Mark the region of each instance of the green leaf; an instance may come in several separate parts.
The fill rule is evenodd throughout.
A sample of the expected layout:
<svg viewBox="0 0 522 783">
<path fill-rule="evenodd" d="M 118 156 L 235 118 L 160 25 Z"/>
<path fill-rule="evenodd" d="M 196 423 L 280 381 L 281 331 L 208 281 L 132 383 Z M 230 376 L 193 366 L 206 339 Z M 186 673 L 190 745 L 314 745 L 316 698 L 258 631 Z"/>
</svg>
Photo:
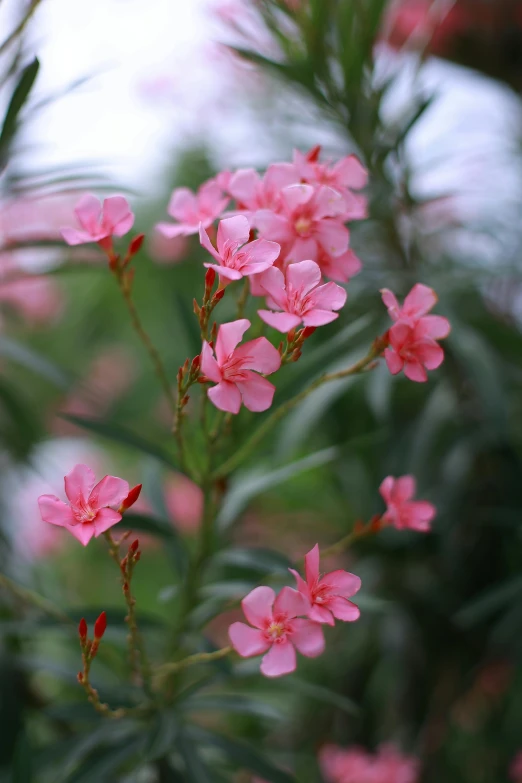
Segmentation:
<svg viewBox="0 0 522 783">
<path fill-rule="evenodd" d="M 115 783 L 117 772 L 126 767 L 136 770 L 137 766 L 135 760 L 143 751 L 146 739 L 141 732 L 120 742 L 112 744 L 105 748 L 99 748 L 82 764 L 81 768 L 66 778 L 63 783 L 111 783 Z"/>
<path fill-rule="evenodd" d="M 98 419 L 92 419 L 69 414 L 60 414 L 62 418 L 76 425 L 115 442 L 121 444 L 134 448 L 141 452 L 154 457 L 171 468 L 176 467 L 176 463 L 173 456 L 159 446 L 149 442 L 118 424 Z"/>
<path fill-rule="evenodd" d="M 359 708 L 354 702 L 335 691 L 333 691 L 328 688 L 311 683 L 307 681 L 292 677 L 287 686 L 293 690 L 305 696 L 335 707 L 350 715 L 357 715 L 359 712 Z"/>
<path fill-rule="evenodd" d="M 161 539 L 165 542 L 167 549 L 173 560 L 176 570 L 181 577 L 186 571 L 189 557 L 182 539 L 173 525 L 164 520 L 140 514 L 126 513 L 118 527 L 136 532 L 143 532 Z"/>
<path fill-rule="evenodd" d="M 288 568 L 292 566 L 292 562 L 284 555 L 276 551 L 265 548 L 232 548 L 223 550 L 216 555 L 214 559 L 214 563 L 220 565 L 235 566 L 240 568 L 249 569 L 257 573 L 278 573 L 286 576 L 288 573 Z"/>
<path fill-rule="evenodd" d="M 36 57 L 31 63 L 24 68 L 17 83 L 10 100 L 4 119 L 0 136 L 0 172 L 5 168 L 8 158 L 10 145 L 15 135 L 17 127 L 18 116 L 28 97 L 38 73 L 39 67 L 39 62 Z"/>
<path fill-rule="evenodd" d="M 0 356 L 5 357 L 34 372 L 41 377 L 51 382 L 57 387 L 61 389 L 67 389 L 70 384 L 70 379 L 66 373 L 38 354 L 26 346 L 8 337 L 2 336 L 0 339 Z"/>
<path fill-rule="evenodd" d="M 201 728 L 190 727 L 189 732 L 198 744 L 210 745 L 219 749 L 227 759 L 234 763 L 239 768 L 246 769 L 259 776 L 269 783 L 297 783 L 294 776 L 278 768 L 267 758 L 259 753 L 253 748 L 247 744 Z"/>
<path fill-rule="evenodd" d="M 487 591 L 459 611 L 454 618 L 456 623 L 464 627 L 470 627 L 481 622 L 489 617 L 500 609 L 512 603 L 520 603 L 520 599 L 522 595 L 522 578 L 518 577 L 497 587 Z"/>
<path fill-rule="evenodd" d="M 196 696 L 183 702 L 183 709 L 192 712 L 215 712 L 235 713 L 259 717 L 271 721 L 280 721 L 285 718 L 279 709 L 272 705 L 241 694 L 218 694 L 210 695 Z"/>
<path fill-rule="evenodd" d="M 197 745 L 193 743 L 187 732 L 184 732 L 178 744 L 179 751 L 184 763 L 186 779 L 189 783 L 215 783 L 216 778 L 203 761 L 199 752 Z"/>
<path fill-rule="evenodd" d="M 305 471 L 315 469 L 331 462 L 338 457 L 338 451 L 335 447 L 322 450 L 290 464 L 270 471 L 264 472 L 259 469 L 255 469 L 237 474 L 234 476 L 215 524 L 222 530 L 227 528 L 241 513 L 246 507 L 251 499 L 257 495 L 282 483 Z"/>
<path fill-rule="evenodd" d="M 179 732 L 179 722 L 176 713 L 172 710 L 162 710 L 155 715 L 150 728 L 148 743 L 145 752 L 145 758 L 149 761 L 153 761 L 161 758 L 172 752 L 176 738 Z"/>
</svg>

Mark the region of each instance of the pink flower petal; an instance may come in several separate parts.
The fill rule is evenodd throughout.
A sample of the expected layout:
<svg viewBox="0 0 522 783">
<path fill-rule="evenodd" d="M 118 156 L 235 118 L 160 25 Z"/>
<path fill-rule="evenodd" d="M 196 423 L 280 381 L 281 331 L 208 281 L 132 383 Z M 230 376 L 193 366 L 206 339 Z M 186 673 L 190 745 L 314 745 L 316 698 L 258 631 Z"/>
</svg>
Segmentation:
<svg viewBox="0 0 522 783">
<path fill-rule="evenodd" d="M 209 263 L 204 263 L 204 267 L 208 268 L 212 268 L 219 276 L 221 282 L 226 281 L 225 285 L 226 284 L 231 281 L 236 281 L 242 278 L 245 273 L 244 270 L 241 271 L 234 269 L 221 265 Z"/>
<path fill-rule="evenodd" d="M 433 289 L 418 282 L 411 290 L 404 300 L 403 311 L 410 317 L 416 319 L 430 311 L 437 302 L 437 297 Z"/>
<path fill-rule="evenodd" d="M 221 371 L 217 362 L 214 357 L 212 350 L 207 342 L 204 340 L 200 357 L 202 374 L 218 384 L 221 381 L 222 377 Z"/>
<path fill-rule="evenodd" d="M 303 317 L 303 322 L 305 326 L 321 326 L 332 322 L 338 318 L 340 314 L 330 311 L 332 310 L 323 310 L 314 308 L 308 311 Z"/>
<path fill-rule="evenodd" d="M 414 529 L 424 531 L 428 531 L 430 528 L 430 524 L 436 515 L 436 509 L 434 505 L 426 501 L 415 501 L 409 505 L 409 511 L 411 515 L 411 523 L 408 525 Z"/>
<path fill-rule="evenodd" d="M 415 350 L 416 358 L 423 364 L 426 369 L 433 370 L 440 366 L 444 358 L 444 353 L 442 348 L 438 344 L 431 340 L 426 339 L 415 344 Z"/>
<path fill-rule="evenodd" d="M 311 200 L 314 195 L 314 188 L 310 185 L 301 183 L 299 184 L 291 185 L 286 187 L 281 190 L 281 198 L 284 205 L 290 214 Z"/>
<path fill-rule="evenodd" d="M 163 222 L 156 224 L 155 229 L 166 238 L 173 238 L 181 236 L 187 236 L 198 232 L 198 225 L 174 224 Z"/>
<path fill-rule="evenodd" d="M 199 223 L 199 233 L 200 243 L 214 258 L 218 263 L 221 268 L 222 265 L 222 261 L 220 253 L 214 248 L 202 223 Z"/>
<path fill-rule="evenodd" d="M 60 232 L 65 242 L 71 246 L 74 246 L 91 242 L 95 241 L 92 236 L 88 233 L 83 231 L 70 228 L 63 228 Z"/>
<path fill-rule="evenodd" d="M 289 264 L 286 270 L 286 280 L 287 296 L 293 291 L 300 291 L 303 296 L 307 294 L 319 285 L 321 281 L 321 271 L 319 265 L 313 261 L 309 260 L 305 260 L 300 262 Z"/>
<path fill-rule="evenodd" d="M 216 346 L 215 350 L 218 363 L 221 367 L 225 363 L 236 347 L 241 341 L 244 334 L 251 325 L 247 319 L 240 319 L 235 321 L 222 324 L 219 330 L 216 342 Z"/>
<path fill-rule="evenodd" d="M 266 310 L 259 310 L 258 314 L 261 319 L 270 326 L 283 333 L 287 333 L 292 329 L 300 325 L 302 319 L 299 317 L 291 314 L 280 312 L 274 312 Z"/>
<path fill-rule="evenodd" d="M 39 509 L 42 518 L 45 522 L 60 526 L 65 526 L 74 525 L 76 522 L 71 508 L 57 497 L 53 495 L 43 495 L 38 498 Z"/>
<path fill-rule="evenodd" d="M 249 261 L 248 266 L 265 264 L 267 268 L 275 262 L 279 256 L 281 250 L 280 245 L 276 242 L 263 239 L 258 239 L 249 243 L 244 249 L 248 251 Z"/>
<path fill-rule="evenodd" d="M 279 215 L 268 209 L 263 209 L 256 212 L 254 218 L 254 222 L 257 227 L 261 237 L 280 243 L 292 240 L 292 232 L 287 219 L 283 216 Z"/>
<path fill-rule="evenodd" d="M 306 615 L 310 608 L 310 602 L 303 594 L 289 587 L 284 586 L 276 598 L 274 604 L 274 615 L 283 614 L 290 618 L 296 617 L 299 615 Z"/>
<path fill-rule="evenodd" d="M 386 348 L 384 352 L 385 359 L 388 369 L 392 375 L 398 374 L 402 369 L 404 365 L 404 361 L 400 355 L 396 351 Z"/>
<path fill-rule="evenodd" d="M 286 255 L 286 260 L 290 265 L 312 259 L 317 259 L 319 251 L 318 244 L 314 237 L 310 237 L 306 238 L 302 237 L 294 237 L 294 240 Z"/>
<path fill-rule="evenodd" d="M 242 360 L 242 367 L 246 369 L 250 369 L 267 375 L 277 371 L 280 367 L 281 363 L 281 358 L 277 349 L 264 337 L 260 337 L 245 343 L 238 347 L 234 353 L 234 357 Z"/>
<path fill-rule="evenodd" d="M 407 378 L 415 382 L 427 382 L 427 375 L 426 371 L 422 365 L 417 361 L 406 361 L 404 367 L 404 373 Z"/>
<path fill-rule="evenodd" d="M 266 379 L 258 375 L 251 371 L 245 371 L 246 380 L 237 382 L 237 387 L 242 397 L 245 407 L 252 412 L 262 412 L 271 407 L 275 391 L 275 386 Z"/>
<path fill-rule="evenodd" d="M 251 627 L 241 622 L 235 622 L 228 628 L 228 633 L 232 646 L 241 657 L 252 657 L 266 652 L 270 648 L 270 643 L 266 640 L 262 631 Z"/>
<path fill-rule="evenodd" d="M 450 322 L 444 316 L 430 315 L 422 317 L 418 323 L 416 329 L 416 335 L 419 337 L 428 337 L 435 340 L 438 339 L 443 339 L 447 337 L 451 330 Z"/>
<path fill-rule="evenodd" d="M 333 256 L 340 256 L 348 250 L 349 240 L 349 231 L 343 224 L 336 220 L 331 218 L 325 218 L 318 223 L 316 229 L 316 236 L 319 243 L 326 253 Z"/>
<path fill-rule="evenodd" d="M 272 608 L 275 598 L 275 593 L 272 588 L 265 586 L 261 586 L 254 589 L 243 598 L 241 605 L 246 618 L 251 625 L 262 630 L 272 619 Z"/>
<path fill-rule="evenodd" d="M 319 573 L 320 553 L 319 546 L 317 543 L 305 556 L 305 566 L 306 582 L 310 585 L 316 582 L 319 578 Z"/>
<path fill-rule="evenodd" d="M 238 247 L 248 242 L 250 230 L 249 222 L 245 216 L 238 215 L 220 221 L 217 233 L 217 245 L 219 253 L 223 255 L 226 249 L 226 244 Z"/>
<path fill-rule="evenodd" d="M 65 492 L 69 500 L 73 505 L 77 505 L 82 500 L 87 501 L 96 481 L 94 473 L 90 468 L 83 464 L 78 464 L 64 477 Z"/>
<path fill-rule="evenodd" d="M 391 502 L 392 495 L 395 484 L 395 479 L 391 476 L 387 476 L 382 482 L 379 488 L 379 492 L 387 505 Z"/>
<path fill-rule="evenodd" d="M 67 529 L 82 545 L 86 546 L 94 535 L 96 534 L 94 523 L 92 522 L 83 522 L 85 523 L 80 523 L 73 526 L 67 527 Z"/>
<path fill-rule="evenodd" d="M 316 308 L 327 310 L 338 310 L 345 306 L 347 297 L 347 293 L 345 289 L 333 282 L 329 282 L 316 288 L 313 293 L 314 310 Z"/>
<path fill-rule="evenodd" d="M 285 187 L 299 182 L 299 176 L 295 166 L 291 163 L 282 162 L 269 165 L 263 178 L 263 189 L 266 194 L 272 195 L 277 194 Z"/>
<path fill-rule="evenodd" d="M 296 667 L 296 656 L 295 649 L 289 641 L 285 640 L 273 644 L 269 651 L 264 657 L 261 664 L 260 670 L 263 675 L 267 677 L 278 677 L 295 671 Z"/>
<path fill-rule="evenodd" d="M 362 264 L 360 260 L 350 248 L 347 251 L 339 256 L 335 257 L 328 255 L 323 255 L 319 260 L 323 275 L 336 281 L 345 283 L 358 274 L 362 268 Z"/>
<path fill-rule="evenodd" d="M 340 183 L 346 187 L 358 190 L 363 188 L 367 185 L 368 179 L 368 173 L 358 158 L 354 155 L 349 155 L 336 163 L 332 168 L 332 173 Z"/>
<path fill-rule="evenodd" d="M 389 316 L 394 320 L 398 320 L 400 313 L 400 307 L 397 299 L 394 293 L 387 289 L 381 289 L 380 293 L 381 293 L 382 300 L 388 310 Z"/>
<path fill-rule="evenodd" d="M 356 575 L 344 570 L 339 569 L 326 574 L 321 579 L 319 584 L 328 584 L 331 588 L 331 592 L 346 598 L 352 597 L 359 591 L 361 586 L 361 579 Z"/>
<path fill-rule="evenodd" d="M 339 596 L 334 596 L 328 600 L 328 607 L 336 619 L 349 622 L 356 621 L 360 616 L 360 610 L 355 604 Z"/>
<path fill-rule="evenodd" d="M 239 413 L 241 405 L 241 395 L 239 390 L 235 384 L 227 381 L 222 381 L 215 386 L 210 388 L 207 393 L 209 398 L 218 409 L 235 414 Z"/>
<path fill-rule="evenodd" d="M 97 514 L 93 523 L 94 525 L 94 535 L 98 536 L 122 520 L 122 515 L 113 509 L 107 508 L 102 508 Z"/>
<path fill-rule="evenodd" d="M 308 613 L 309 619 L 317 623 L 323 623 L 334 627 L 335 623 L 333 616 L 330 611 L 323 606 L 321 606 L 314 604 Z"/>
<path fill-rule="evenodd" d="M 89 503 L 92 508 L 102 508 L 108 506 L 114 506 L 119 507 L 124 499 L 128 496 L 130 488 L 128 482 L 120 478 L 112 476 L 105 476 L 93 489 L 90 494 Z"/>
<path fill-rule="evenodd" d="M 392 499 L 394 503 L 401 504 L 409 500 L 414 497 L 416 490 L 416 482 L 414 477 L 410 475 L 404 475 L 395 480 L 392 495 Z"/>
<path fill-rule="evenodd" d="M 324 634 L 321 625 L 308 619 L 295 619 L 293 625 L 295 630 L 291 638 L 292 642 L 300 653 L 305 656 L 311 658 L 317 657 L 324 652 L 325 646 Z"/>
<path fill-rule="evenodd" d="M 78 202 L 74 210 L 75 214 L 83 229 L 89 234 L 91 234 L 99 230 L 102 207 L 98 198 L 91 194 L 85 194 Z"/>
<path fill-rule="evenodd" d="M 336 190 L 327 186 L 321 186 L 316 192 L 314 202 L 314 218 L 319 221 L 325 218 L 337 217 L 342 215 L 345 211 L 345 200 L 341 194 Z"/>
<path fill-rule="evenodd" d="M 236 170 L 229 182 L 228 191 L 233 198 L 238 202 L 250 208 L 254 208 L 257 198 L 258 189 L 261 183 L 261 179 L 258 173 L 254 169 L 249 168 Z"/>
<path fill-rule="evenodd" d="M 294 569 L 289 568 L 290 573 L 295 577 L 298 591 L 302 593 L 310 601 L 310 590 L 308 584 L 303 579 L 299 573 Z"/>
<path fill-rule="evenodd" d="M 102 220 L 102 225 L 109 235 L 114 235 L 120 237 L 124 235 L 130 231 L 134 223 L 134 216 L 126 199 L 122 196 L 113 196 L 105 199 L 103 203 Z"/>
<path fill-rule="evenodd" d="M 263 289 L 282 310 L 286 306 L 285 278 L 283 273 L 279 268 L 272 266 L 260 275 L 259 281 Z"/>
<path fill-rule="evenodd" d="M 188 188 L 182 187 L 174 190 L 169 201 L 167 209 L 168 214 L 175 219 L 181 222 L 185 222 L 194 223 L 198 210 L 198 204 L 197 199 L 193 192 Z"/>
</svg>

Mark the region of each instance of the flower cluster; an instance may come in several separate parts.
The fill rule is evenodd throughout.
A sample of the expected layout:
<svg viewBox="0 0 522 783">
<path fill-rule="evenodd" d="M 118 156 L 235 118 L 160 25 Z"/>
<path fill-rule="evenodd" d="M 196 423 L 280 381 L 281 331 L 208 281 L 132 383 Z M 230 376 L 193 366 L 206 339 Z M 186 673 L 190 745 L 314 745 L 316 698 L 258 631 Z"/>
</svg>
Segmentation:
<svg viewBox="0 0 522 783">
<path fill-rule="evenodd" d="M 265 654 L 261 663 L 261 673 L 268 677 L 277 677 L 293 672 L 296 668 L 296 649 L 304 656 L 313 658 L 321 655 L 325 648 L 325 641 L 321 624 L 334 625 L 334 617 L 344 621 L 353 621 L 359 618 L 359 608 L 349 600 L 360 588 L 361 583 L 359 577 L 342 570 L 333 571 L 321 577 L 319 571 L 319 548 L 317 544 L 305 557 L 306 582 L 294 569 L 290 570 L 296 579 L 298 590 L 285 586 L 277 596 L 271 587 L 263 586 L 255 588 L 243 600 L 241 605 L 249 626 L 241 622 L 234 622 L 229 629 L 229 637 L 234 648 L 243 658 Z"/>
<path fill-rule="evenodd" d="M 327 783 L 418 783 L 420 770 L 417 759 L 402 754 L 392 745 L 381 745 L 373 756 L 360 747 L 343 748 L 333 745 L 325 745 L 320 752 L 319 759 L 322 773 Z"/>
</svg>

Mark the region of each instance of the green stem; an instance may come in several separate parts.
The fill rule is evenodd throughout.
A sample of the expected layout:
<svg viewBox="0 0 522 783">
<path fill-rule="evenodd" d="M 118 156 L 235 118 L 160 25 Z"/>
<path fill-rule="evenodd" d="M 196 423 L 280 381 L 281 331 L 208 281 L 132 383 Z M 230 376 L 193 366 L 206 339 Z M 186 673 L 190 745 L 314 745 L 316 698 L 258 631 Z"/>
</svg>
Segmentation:
<svg viewBox="0 0 522 783">
<path fill-rule="evenodd" d="M 250 288 L 250 284 L 247 276 L 244 281 L 243 287 L 240 295 L 237 301 L 237 319 L 243 319 L 245 310 L 248 299 Z"/>
<path fill-rule="evenodd" d="M 2 55 L 6 50 L 22 33 L 42 0 L 32 0 L 26 13 L 18 25 L 0 46 L 0 55 Z"/>
<path fill-rule="evenodd" d="M 227 460 L 218 469 L 213 476 L 214 480 L 226 477 L 247 459 L 254 450 L 275 425 L 282 419 L 295 407 L 317 389 L 326 383 L 352 376 L 361 373 L 368 368 L 380 354 L 382 349 L 375 343 L 368 354 L 349 368 L 333 373 L 324 374 L 316 379 L 309 387 L 282 405 L 271 414 L 242 446 Z"/>
<path fill-rule="evenodd" d="M 197 653 L 178 661 L 166 663 L 157 669 L 154 676 L 155 683 L 159 684 L 164 677 L 196 664 L 219 660 L 229 655 L 233 650 L 232 646 L 228 646 L 211 653 Z"/>
</svg>

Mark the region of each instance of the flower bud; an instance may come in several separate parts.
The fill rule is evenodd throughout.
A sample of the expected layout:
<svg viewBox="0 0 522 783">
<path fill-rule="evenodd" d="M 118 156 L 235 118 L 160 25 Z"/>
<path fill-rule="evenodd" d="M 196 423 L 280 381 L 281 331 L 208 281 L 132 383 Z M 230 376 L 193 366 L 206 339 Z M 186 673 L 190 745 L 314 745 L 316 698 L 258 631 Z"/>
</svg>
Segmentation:
<svg viewBox="0 0 522 783">
<path fill-rule="evenodd" d="M 315 145 L 306 155 L 306 160 L 311 163 L 317 162 L 319 158 L 321 150 L 321 145 Z"/>
<path fill-rule="evenodd" d="M 301 336 L 303 340 L 308 338 L 309 337 L 316 331 L 316 327 L 312 326 L 308 326 L 303 329 L 302 332 Z"/>
<path fill-rule="evenodd" d="M 225 293 L 225 288 L 221 288 L 216 291 L 213 297 L 213 303 L 216 304 L 224 297 Z"/>
<path fill-rule="evenodd" d="M 208 268 L 205 275 L 205 291 L 209 293 L 213 286 L 216 278 L 216 273 L 214 269 Z"/>
<path fill-rule="evenodd" d="M 79 624 L 78 629 L 79 636 L 81 644 L 84 645 L 87 639 L 88 627 L 86 622 L 84 618 L 82 618 Z"/>
<path fill-rule="evenodd" d="M 104 610 L 97 619 L 94 626 L 94 635 L 95 641 L 100 640 L 103 636 L 107 626 L 107 622 L 106 613 Z"/>
<path fill-rule="evenodd" d="M 137 235 L 130 241 L 127 253 L 127 259 L 130 260 L 134 255 L 138 253 L 142 246 L 146 235 L 142 233 Z"/>
<path fill-rule="evenodd" d="M 127 510 L 137 501 L 140 495 L 142 488 L 142 484 L 138 484 L 129 491 L 129 493 L 122 503 L 119 509 L 119 513 L 123 514 Z"/>
<path fill-rule="evenodd" d="M 78 672 L 77 677 L 78 682 L 81 684 L 82 684 L 84 680 L 84 676 L 82 672 Z"/>
<path fill-rule="evenodd" d="M 195 315 L 198 317 L 200 316 L 201 309 L 198 304 L 195 298 L 193 300 L 193 307 Z"/>
<path fill-rule="evenodd" d="M 129 548 L 129 553 L 135 554 L 137 551 L 139 547 L 139 539 L 135 539 L 131 544 Z"/>
</svg>

